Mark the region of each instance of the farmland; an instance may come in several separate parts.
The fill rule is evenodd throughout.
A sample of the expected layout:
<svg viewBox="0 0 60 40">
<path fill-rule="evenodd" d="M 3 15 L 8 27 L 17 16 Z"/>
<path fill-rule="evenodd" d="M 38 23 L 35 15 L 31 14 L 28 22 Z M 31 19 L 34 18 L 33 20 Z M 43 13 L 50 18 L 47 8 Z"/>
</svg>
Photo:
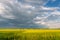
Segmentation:
<svg viewBox="0 0 60 40">
<path fill-rule="evenodd" d="M 54 30 L 56 29 L 0 29 L 0 40 L 60 40 L 60 30 L 58 29 Z"/>
</svg>

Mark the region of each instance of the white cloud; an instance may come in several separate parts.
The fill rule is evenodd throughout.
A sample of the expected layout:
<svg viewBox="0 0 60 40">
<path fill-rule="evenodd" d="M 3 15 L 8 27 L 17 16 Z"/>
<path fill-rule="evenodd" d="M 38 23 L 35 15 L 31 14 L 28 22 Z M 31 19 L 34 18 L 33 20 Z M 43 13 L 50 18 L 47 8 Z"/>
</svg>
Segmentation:
<svg viewBox="0 0 60 40">
<path fill-rule="evenodd" d="M 10 10 L 6 10 L 5 5 L 2 3 L 0 3 L 0 16 L 5 18 L 12 19 L 15 17 L 10 13 Z M 9 7 L 6 8 L 11 9 Z"/>
<path fill-rule="evenodd" d="M 53 8 L 49 7 L 42 7 L 41 5 L 41 9 L 44 10 L 49 10 L 53 12 L 46 11 L 42 11 L 41 15 L 42 13 L 43 16 L 42 17 L 38 16 L 40 17 L 37 16 L 35 19 L 34 17 L 35 23 L 40 25 L 40 24 L 48 26 L 48 28 L 60 28 L 59 24 L 60 26 L 60 24 L 58 20 L 60 20 L 59 16 L 60 15 L 60 11 L 57 10 L 60 8 L 56 7 L 51 7 Z M 54 16 L 53 20 L 55 17 L 58 17 L 59 19 L 54 20 L 56 21 L 52 20 L 52 18 L 49 17 L 52 15 Z M 47 16 L 44 16 L 45 14 Z M 49 19 L 50 19 L 50 20 L 49 21 Z"/>
<path fill-rule="evenodd" d="M 6 8 L 4 8 L 2 3 L 0 3 L 0 10 L 0 14 L 3 14 L 1 12 L 4 12 L 2 11 Z"/>
<path fill-rule="evenodd" d="M 34 20 L 34 23 L 41 25 L 39 24 L 44 25 L 47 23 L 43 21 L 47 18 L 45 17 L 38 17 L 38 16 L 32 20 Z"/>
<path fill-rule="evenodd" d="M 33 7 L 30 5 L 25 4 L 21 6 L 21 8 L 25 8 L 28 9 Z"/>
<path fill-rule="evenodd" d="M 58 10 L 55 11 L 51 13 L 55 15 L 60 15 L 60 11 L 56 11 Z"/>
<path fill-rule="evenodd" d="M 43 9 L 41 10 L 49 10 L 54 11 L 58 9 L 57 7 L 49 7 L 39 6 Z"/>
<path fill-rule="evenodd" d="M 60 23 L 55 22 L 51 21 L 49 21 L 49 23 L 48 21 L 46 25 L 49 27 L 47 28 L 60 28 Z"/>
</svg>

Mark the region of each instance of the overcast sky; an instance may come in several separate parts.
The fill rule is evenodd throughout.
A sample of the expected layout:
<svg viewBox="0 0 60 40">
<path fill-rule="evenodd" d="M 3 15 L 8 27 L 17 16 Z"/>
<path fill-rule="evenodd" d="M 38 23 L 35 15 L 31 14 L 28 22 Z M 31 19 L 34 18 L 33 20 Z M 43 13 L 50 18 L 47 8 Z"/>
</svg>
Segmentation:
<svg viewBox="0 0 60 40">
<path fill-rule="evenodd" d="M 60 0 L 3 0 L 5 1 L 1 0 L 0 1 L 0 27 L 6 28 L 4 27 L 11 28 L 16 28 L 14 27 L 19 28 L 60 28 Z"/>
</svg>

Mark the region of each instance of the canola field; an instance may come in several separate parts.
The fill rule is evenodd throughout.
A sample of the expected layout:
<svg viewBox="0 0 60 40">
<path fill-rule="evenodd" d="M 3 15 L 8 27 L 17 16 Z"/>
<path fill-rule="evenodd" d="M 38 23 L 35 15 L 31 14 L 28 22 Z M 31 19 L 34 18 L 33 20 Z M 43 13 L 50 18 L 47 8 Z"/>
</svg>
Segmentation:
<svg viewBox="0 0 60 40">
<path fill-rule="evenodd" d="M 60 30 L 58 29 L 54 30 L 56 29 L 0 29 L 0 40 L 60 40 Z"/>
</svg>

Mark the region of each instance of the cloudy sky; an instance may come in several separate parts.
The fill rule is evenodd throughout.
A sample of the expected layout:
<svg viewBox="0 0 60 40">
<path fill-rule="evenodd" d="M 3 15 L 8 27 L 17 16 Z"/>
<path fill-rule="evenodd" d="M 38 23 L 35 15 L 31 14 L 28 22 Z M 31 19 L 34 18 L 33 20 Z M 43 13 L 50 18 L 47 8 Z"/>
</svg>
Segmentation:
<svg viewBox="0 0 60 40">
<path fill-rule="evenodd" d="M 0 1 L 0 27 L 7 28 L 60 28 L 60 0 L 3 0 L 5 1 L 1 0 Z"/>
</svg>

